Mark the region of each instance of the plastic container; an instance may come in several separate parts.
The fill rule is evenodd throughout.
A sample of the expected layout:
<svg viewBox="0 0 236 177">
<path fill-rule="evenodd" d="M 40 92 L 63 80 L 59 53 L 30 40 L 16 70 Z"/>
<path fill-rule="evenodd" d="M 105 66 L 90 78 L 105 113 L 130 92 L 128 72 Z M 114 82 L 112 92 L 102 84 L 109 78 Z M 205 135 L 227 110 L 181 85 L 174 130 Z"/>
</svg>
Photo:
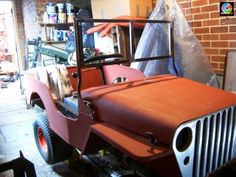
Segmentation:
<svg viewBox="0 0 236 177">
<path fill-rule="evenodd" d="M 48 13 L 46 12 L 44 12 L 43 17 L 43 21 L 44 23 L 48 23 Z"/>
</svg>

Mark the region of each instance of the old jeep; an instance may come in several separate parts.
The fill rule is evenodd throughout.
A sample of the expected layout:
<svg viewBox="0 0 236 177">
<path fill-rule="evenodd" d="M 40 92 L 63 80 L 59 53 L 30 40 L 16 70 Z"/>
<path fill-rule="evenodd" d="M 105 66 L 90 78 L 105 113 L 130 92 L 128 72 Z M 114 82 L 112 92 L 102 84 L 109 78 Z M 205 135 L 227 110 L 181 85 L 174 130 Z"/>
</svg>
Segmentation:
<svg viewBox="0 0 236 177">
<path fill-rule="evenodd" d="M 25 83 L 27 103 L 33 105 L 37 104 L 44 110 L 34 124 L 34 131 L 36 143 L 39 151 L 46 162 L 52 164 L 70 158 L 73 147 L 80 151 L 81 155 L 95 153 L 100 150 L 112 146 L 128 156 L 133 161 L 149 170 L 155 176 L 203 177 L 212 173 L 234 159 L 236 155 L 236 95 L 183 78 L 171 75 L 161 75 L 146 78 L 140 71 L 125 66 L 117 65 L 126 62 L 122 59 L 120 54 L 101 56 L 84 61 L 82 43 L 80 39 L 76 41 L 77 66 L 64 67 L 60 65 L 34 69 L 28 72 L 25 77 Z M 81 24 L 87 20 L 76 19 L 75 24 L 76 39 L 81 37 Z M 125 78 L 125 82 L 114 83 L 119 78 Z M 131 23 L 144 22 L 130 20 L 125 22 Z"/>
</svg>

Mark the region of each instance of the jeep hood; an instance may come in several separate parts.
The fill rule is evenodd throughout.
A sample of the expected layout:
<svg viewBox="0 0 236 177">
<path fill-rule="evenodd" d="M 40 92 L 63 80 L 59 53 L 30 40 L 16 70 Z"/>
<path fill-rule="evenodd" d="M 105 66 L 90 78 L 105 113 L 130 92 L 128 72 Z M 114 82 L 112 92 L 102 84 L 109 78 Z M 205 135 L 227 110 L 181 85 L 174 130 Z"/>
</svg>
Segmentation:
<svg viewBox="0 0 236 177">
<path fill-rule="evenodd" d="M 222 109 L 236 104 L 236 95 L 211 87 L 186 79 L 168 75 L 164 75 L 148 78 L 143 80 L 126 82 L 118 84 L 102 86 L 103 87 L 95 87 L 82 91 L 83 98 L 91 102 L 94 108 L 96 117 L 98 120 L 106 122 L 125 129 L 140 135 L 145 136 L 145 132 L 152 132 L 158 140 L 171 146 L 175 132 L 178 126 L 187 121 L 198 118 Z"/>
</svg>

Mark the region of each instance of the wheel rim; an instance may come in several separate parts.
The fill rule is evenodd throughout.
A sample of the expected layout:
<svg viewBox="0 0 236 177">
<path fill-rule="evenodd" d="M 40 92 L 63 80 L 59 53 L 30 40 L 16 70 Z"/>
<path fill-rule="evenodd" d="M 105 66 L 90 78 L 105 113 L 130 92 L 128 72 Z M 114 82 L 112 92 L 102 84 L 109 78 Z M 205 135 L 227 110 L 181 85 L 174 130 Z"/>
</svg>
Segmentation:
<svg viewBox="0 0 236 177">
<path fill-rule="evenodd" d="M 37 132 L 39 144 L 44 153 L 48 154 L 46 153 L 48 153 L 47 143 L 45 137 L 41 128 L 39 127 L 38 126 Z"/>
</svg>

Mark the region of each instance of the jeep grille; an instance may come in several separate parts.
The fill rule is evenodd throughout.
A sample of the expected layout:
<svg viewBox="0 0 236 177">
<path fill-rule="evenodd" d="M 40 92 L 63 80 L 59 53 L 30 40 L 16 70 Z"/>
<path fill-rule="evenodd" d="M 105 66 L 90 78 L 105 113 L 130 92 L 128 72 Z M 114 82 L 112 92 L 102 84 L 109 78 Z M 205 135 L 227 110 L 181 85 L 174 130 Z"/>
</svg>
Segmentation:
<svg viewBox="0 0 236 177">
<path fill-rule="evenodd" d="M 173 142 L 173 149 L 181 172 L 183 177 L 204 177 L 208 175 L 221 167 L 236 156 L 235 144 L 236 126 L 236 106 L 225 109 L 208 115 L 198 119 L 187 122 L 181 125 L 176 131 Z"/>
</svg>

